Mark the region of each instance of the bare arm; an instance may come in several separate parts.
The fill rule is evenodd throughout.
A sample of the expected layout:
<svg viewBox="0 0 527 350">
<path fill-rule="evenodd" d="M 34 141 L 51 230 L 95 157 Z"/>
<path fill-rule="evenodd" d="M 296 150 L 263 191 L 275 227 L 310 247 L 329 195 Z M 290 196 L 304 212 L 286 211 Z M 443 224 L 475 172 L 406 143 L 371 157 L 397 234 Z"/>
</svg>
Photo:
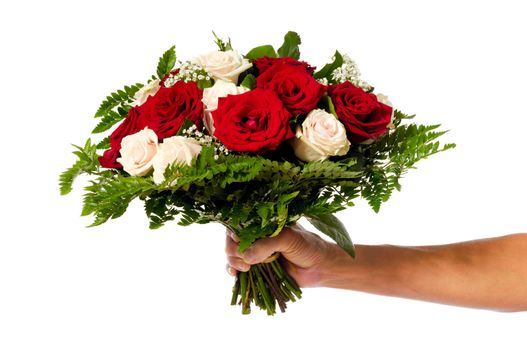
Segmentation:
<svg viewBox="0 0 527 350">
<path fill-rule="evenodd" d="M 287 269 L 302 287 L 326 287 L 347 289 L 383 295 L 407 298 L 461 306 L 506 311 L 527 311 L 527 234 L 517 234 L 500 237 L 436 246 L 407 247 L 384 245 L 378 246 L 356 245 L 357 258 L 353 259 L 336 245 L 323 240 L 318 236 L 303 229 L 299 225 L 285 230 L 278 237 L 264 239 L 257 242 L 243 254 L 236 253 L 237 245 L 231 232 L 227 239 L 227 253 L 230 266 L 238 270 L 247 270 L 250 264 L 261 262 L 275 251 L 280 251 L 287 261 Z"/>
</svg>

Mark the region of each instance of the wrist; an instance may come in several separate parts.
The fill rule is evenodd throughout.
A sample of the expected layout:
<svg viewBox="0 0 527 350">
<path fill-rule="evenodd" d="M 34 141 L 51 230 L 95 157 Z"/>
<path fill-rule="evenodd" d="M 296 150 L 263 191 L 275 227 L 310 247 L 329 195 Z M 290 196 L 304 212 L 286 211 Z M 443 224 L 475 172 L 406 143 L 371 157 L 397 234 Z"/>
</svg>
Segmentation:
<svg viewBox="0 0 527 350">
<path fill-rule="evenodd" d="M 332 243 L 328 247 L 327 256 L 321 264 L 319 268 L 316 286 L 320 287 L 352 289 L 362 277 L 364 269 L 358 260 L 358 257 L 354 258 L 337 245 Z M 361 246 L 356 246 L 356 250 L 361 250 Z"/>
</svg>

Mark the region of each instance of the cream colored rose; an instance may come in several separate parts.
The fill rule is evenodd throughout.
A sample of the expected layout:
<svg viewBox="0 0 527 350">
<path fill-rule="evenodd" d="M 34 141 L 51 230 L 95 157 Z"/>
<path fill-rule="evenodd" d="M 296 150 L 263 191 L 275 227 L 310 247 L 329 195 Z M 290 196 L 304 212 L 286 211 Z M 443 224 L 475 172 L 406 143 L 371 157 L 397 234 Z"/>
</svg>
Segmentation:
<svg viewBox="0 0 527 350">
<path fill-rule="evenodd" d="M 344 155 L 349 151 L 350 143 L 347 138 L 345 127 L 335 116 L 321 109 L 315 109 L 308 114 L 302 125 L 297 126 L 296 136 L 292 143 L 295 154 L 300 160 L 309 161 L 325 160 L 331 156 Z"/>
<path fill-rule="evenodd" d="M 246 59 L 245 59 L 235 51 L 231 50 L 227 51 L 216 51 L 196 57 L 193 61 L 201 66 L 214 77 L 217 81 L 218 79 L 232 82 L 232 83 L 236 84 L 240 74 L 251 67 L 253 65 Z"/>
<path fill-rule="evenodd" d="M 134 134 L 122 138 L 120 151 L 121 157 L 116 160 L 123 165 L 123 169 L 131 175 L 134 176 L 144 176 L 152 169 L 152 161 L 158 150 L 158 138 L 154 131 L 146 127 L 146 128 Z"/>
<path fill-rule="evenodd" d="M 165 138 L 160 145 L 159 150 L 153 161 L 153 166 L 154 170 L 153 177 L 155 183 L 160 185 L 164 180 L 164 173 L 168 165 L 176 162 L 180 164 L 185 164 L 190 165 L 193 159 L 201 152 L 202 146 L 194 139 L 181 136 L 172 136 L 174 137 Z"/>
<path fill-rule="evenodd" d="M 160 88 L 160 81 L 159 79 L 155 79 L 137 91 L 134 97 L 135 100 L 133 104 L 135 106 L 139 106 L 146 102 L 147 98 L 156 94 Z"/>
<path fill-rule="evenodd" d="M 236 86 L 234 83 L 221 80 L 217 80 L 214 85 L 210 88 L 204 89 L 202 101 L 205 107 L 204 110 L 204 115 L 203 117 L 205 126 L 211 135 L 213 135 L 214 131 L 212 112 L 216 110 L 218 106 L 218 98 L 222 97 L 226 97 L 228 95 L 237 95 L 249 91 L 249 89 L 241 86 Z"/>
</svg>

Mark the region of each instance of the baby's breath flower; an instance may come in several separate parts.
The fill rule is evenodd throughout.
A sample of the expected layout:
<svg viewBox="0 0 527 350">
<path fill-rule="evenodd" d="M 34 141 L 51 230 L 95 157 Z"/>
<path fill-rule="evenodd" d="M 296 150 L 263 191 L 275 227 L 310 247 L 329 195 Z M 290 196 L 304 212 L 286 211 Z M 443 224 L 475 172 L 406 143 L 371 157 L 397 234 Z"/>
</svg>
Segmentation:
<svg viewBox="0 0 527 350">
<path fill-rule="evenodd" d="M 169 74 L 169 75 L 164 82 L 164 86 L 167 88 L 169 88 L 173 86 L 179 79 L 176 78 L 173 74 Z"/>
<path fill-rule="evenodd" d="M 188 82 L 192 81 L 197 82 L 205 80 L 210 82 L 211 78 L 210 73 L 206 72 L 202 67 L 197 64 L 193 63 L 189 61 L 187 61 L 180 64 L 179 71 L 176 78 L 185 82 Z"/>
<path fill-rule="evenodd" d="M 318 79 L 318 82 L 323 85 L 328 85 L 328 83 L 329 83 L 327 78 L 323 77 L 323 78 Z"/>
<path fill-rule="evenodd" d="M 216 138 L 214 136 L 208 135 L 197 129 L 196 125 L 192 125 L 183 131 L 187 136 L 187 137 L 191 138 L 197 141 L 201 146 L 206 147 L 212 147 L 214 151 L 214 159 L 217 160 L 222 156 L 226 156 L 229 155 L 229 150 Z"/>
<path fill-rule="evenodd" d="M 338 83 L 342 83 L 348 81 L 354 85 L 366 91 L 371 89 L 370 85 L 361 79 L 361 74 L 356 63 L 346 54 L 343 57 L 343 62 L 342 66 L 334 70 L 332 74 L 332 78 Z"/>
</svg>

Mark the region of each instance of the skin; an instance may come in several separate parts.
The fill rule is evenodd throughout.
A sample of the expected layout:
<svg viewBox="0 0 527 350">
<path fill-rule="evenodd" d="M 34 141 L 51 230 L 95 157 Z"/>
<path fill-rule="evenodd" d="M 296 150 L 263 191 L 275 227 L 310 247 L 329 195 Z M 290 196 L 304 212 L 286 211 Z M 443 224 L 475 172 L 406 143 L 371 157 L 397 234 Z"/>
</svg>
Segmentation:
<svg viewBox="0 0 527 350">
<path fill-rule="evenodd" d="M 513 234 L 500 237 L 433 246 L 356 245 L 357 258 L 353 259 L 337 245 L 324 240 L 317 235 L 304 229 L 299 224 L 282 231 L 278 236 L 259 240 L 243 253 L 238 252 L 237 237 L 231 231 L 227 231 L 226 246 L 229 274 L 235 275 L 237 271 L 247 271 L 252 264 L 260 263 L 274 252 L 280 252 L 285 259 L 285 268 L 301 287 L 325 287 L 346 289 L 382 295 L 413 299 L 460 306 L 501 311 L 527 311 L 527 234 Z"/>
</svg>

